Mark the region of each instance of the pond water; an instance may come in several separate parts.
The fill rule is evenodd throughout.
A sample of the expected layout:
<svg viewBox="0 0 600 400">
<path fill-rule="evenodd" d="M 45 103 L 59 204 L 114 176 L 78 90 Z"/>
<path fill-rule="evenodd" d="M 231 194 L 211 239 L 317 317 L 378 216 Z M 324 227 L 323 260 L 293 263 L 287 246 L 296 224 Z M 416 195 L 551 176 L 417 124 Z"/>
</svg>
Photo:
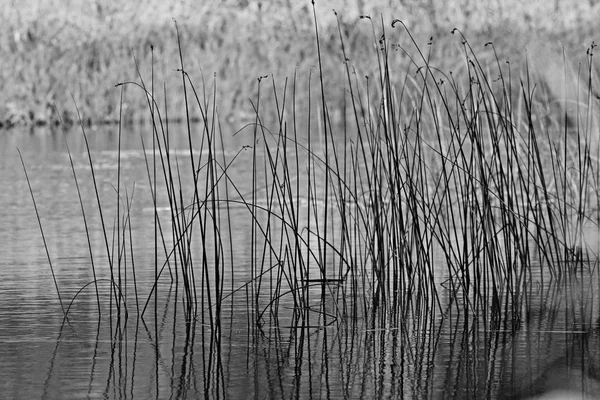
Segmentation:
<svg viewBox="0 0 600 400">
<path fill-rule="evenodd" d="M 511 311 L 515 318 L 496 319 L 481 306 L 481 318 L 471 318 L 442 283 L 436 296 L 439 307 L 417 301 L 381 317 L 370 304 L 362 308 L 347 299 L 354 296 L 335 285 L 344 276 L 334 272 L 328 281 L 319 280 L 306 291 L 302 306 L 287 289 L 293 270 L 269 268 L 282 260 L 268 260 L 270 252 L 263 252 L 246 203 L 234 202 L 209 210 L 223 218 L 221 240 L 232 245 L 219 250 L 210 223 L 203 241 L 198 227 L 190 239 L 194 257 L 193 278 L 197 291 L 186 291 L 180 262 L 166 267 L 154 292 L 153 282 L 174 242 L 169 218 L 171 207 L 163 190 L 156 195 L 156 210 L 162 226 L 156 226 L 151 184 L 152 132 L 148 127 L 123 134 L 119 158 L 117 128 L 103 127 L 87 131 L 106 231 L 103 230 L 84 138 L 79 129 L 64 133 L 47 129 L 2 132 L 0 136 L 0 286 L 0 399 L 57 398 L 160 399 L 173 398 L 378 398 L 437 399 L 524 398 L 546 391 L 600 394 L 600 337 L 597 330 L 599 277 L 583 272 L 556 285 L 535 276 L 527 300 Z M 266 185 L 253 186 L 251 134 L 224 132 L 220 154 L 228 159 L 229 199 L 250 198 Z M 191 179 L 186 129 L 174 126 L 171 133 L 169 154 L 179 160 L 182 183 Z M 51 262 L 51 269 L 17 149 L 21 151 L 35 198 Z M 444 254 L 435 254 L 435 281 L 443 283 L 449 276 Z M 197 298 L 195 318 L 189 318 L 186 296 L 191 293 Z M 65 142 L 69 147 L 81 193 L 80 203 Z M 273 226 L 270 245 L 281 243 L 282 229 Z M 111 262 L 120 293 L 110 286 Z M 345 307 L 347 318 L 336 318 L 335 307 Z M 183 202 L 193 204 L 189 184 Z M 297 181 L 304 188 L 307 175 L 298 174 Z M 395 298 L 387 298 L 385 307 L 393 308 Z M 263 167 L 268 158 L 264 153 L 258 158 Z M 341 224 L 331 224 L 333 238 Z M 300 307 L 301 323 L 292 316 Z M 297 203 L 311 208 L 311 202 L 305 199 Z M 63 308 L 69 310 L 68 321 L 63 318 Z M 257 195 L 257 203 L 266 204 L 265 198 Z M 148 301 L 143 318 L 138 315 Z M 256 214 L 256 219 L 265 222 L 265 216 Z M 322 191 L 317 177 L 315 191 Z"/>
</svg>

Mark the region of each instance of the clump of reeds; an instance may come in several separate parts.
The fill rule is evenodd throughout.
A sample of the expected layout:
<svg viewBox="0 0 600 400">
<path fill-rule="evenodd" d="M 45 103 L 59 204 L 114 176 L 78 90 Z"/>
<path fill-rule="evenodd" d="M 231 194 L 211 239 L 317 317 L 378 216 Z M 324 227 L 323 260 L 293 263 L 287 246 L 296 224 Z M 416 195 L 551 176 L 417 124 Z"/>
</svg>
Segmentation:
<svg viewBox="0 0 600 400">
<path fill-rule="evenodd" d="M 375 78 L 361 80 L 351 67 L 340 27 L 339 35 L 345 78 L 341 125 L 333 121 L 319 37 L 315 14 L 316 79 L 311 73 L 307 89 L 301 89 L 296 75 L 279 88 L 274 79 L 260 76 L 252 105 L 256 114 L 250 127 L 236 133 L 252 135 L 251 153 L 252 189 L 248 196 L 240 191 L 228 169 L 238 158 L 227 159 L 219 147 L 221 132 L 217 110 L 217 80 L 210 95 L 198 90 L 185 67 L 185 56 L 180 50 L 181 104 L 185 105 L 188 152 L 185 162 L 170 152 L 167 103 L 160 109 L 153 83 L 148 87 L 138 71 L 139 81 L 119 85 L 136 85 L 146 97 L 154 134 L 152 143 L 143 143 L 154 208 L 155 279 L 144 300 L 135 281 L 134 256 L 130 254 L 136 314 L 142 318 L 152 302 L 156 318 L 159 281 L 169 279 L 180 291 L 186 321 L 198 320 L 214 332 L 219 332 L 223 299 L 243 289 L 247 294 L 250 326 L 277 325 L 282 318 L 295 327 L 327 326 L 331 323 L 366 318 L 372 328 L 413 315 L 442 315 L 453 307 L 487 321 L 515 311 L 534 279 L 558 279 L 589 261 L 577 236 L 585 222 L 597 224 L 598 197 L 597 138 L 590 134 L 594 123 L 592 98 L 569 119 L 576 121 L 575 129 L 546 124 L 538 89 L 528 72 L 519 73 L 495 58 L 495 65 L 482 65 L 467 40 L 454 30 L 463 50 L 464 66 L 459 74 L 437 70 L 400 20 L 381 26 L 365 16 L 361 23 L 371 23 L 377 50 L 374 60 Z M 110 272 L 110 302 L 119 314 L 132 310 L 127 292 L 126 253 L 133 252 L 130 213 L 132 195 L 121 188 L 118 167 L 113 238 L 102 214 L 104 206 L 97 196 Z M 233 203 L 245 207 L 251 231 L 248 280 L 237 282 L 234 278 L 237 269 L 233 249 L 229 208 Z M 309 107 L 301 112 L 295 107 L 298 90 L 306 90 Z M 167 197 L 170 211 L 166 220 L 157 210 L 158 195 Z M 395 54 L 404 54 L 410 64 L 401 72 Z M 592 56 L 590 52 L 587 89 L 591 93 Z M 265 91 L 272 93 L 265 107 Z M 201 125 L 191 124 L 197 114 Z M 292 309 L 281 307 L 283 298 Z M 94 161 L 89 158 L 93 178 Z"/>
</svg>

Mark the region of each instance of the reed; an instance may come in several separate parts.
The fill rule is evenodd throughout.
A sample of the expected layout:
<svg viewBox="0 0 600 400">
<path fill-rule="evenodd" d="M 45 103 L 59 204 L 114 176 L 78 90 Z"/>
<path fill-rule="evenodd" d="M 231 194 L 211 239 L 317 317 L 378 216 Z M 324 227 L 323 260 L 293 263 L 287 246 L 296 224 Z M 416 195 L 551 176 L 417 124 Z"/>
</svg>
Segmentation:
<svg viewBox="0 0 600 400">
<path fill-rule="evenodd" d="M 155 212 L 155 282 L 160 280 L 165 266 L 176 265 L 170 279 L 183 284 L 188 319 L 205 309 L 211 322 L 217 321 L 223 292 L 222 251 L 234 245 L 219 241 L 221 229 L 231 226 L 227 212 L 221 217 L 222 206 L 237 202 L 244 204 L 253 223 L 251 267 L 253 300 L 257 308 L 266 270 L 273 297 L 266 308 L 257 310 L 257 320 L 284 295 L 292 295 L 299 310 L 310 310 L 312 287 L 319 287 L 320 305 L 336 288 L 353 294 L 353 306 L 374 313 L 412 303 L 415 295 L 440 309 L 435 254 L 443 254 L 448 285 L 463 297 L 467 308 L 488 300 L 497 312 L 505 296 L 516 296 L 528 281 L 528 266 L 536 254 L 553 277 L 566 272 L 560 265 L 578 250 L 577 228 L 594 217 L 589 211 L 594 205 L 597 176 L 592 150 L 599 147 L 591 132 L 595 122 L 591 94 L 574 116 L 565 114 L 563 118 L 577 121 L 575 129 L 544 124 L 538 96 L 528 74 L 519 80 L 496 59 L 495 65 L 482 65 L 466 39 L 456 30 L 464 50 L 465 70 L 460 76 L 445 73 L 432 65 L 401 21 L 395 20 L 389 29 L 371 20 L 374 41 L 378 42 L 376 82 L 358 79 L 349 61 L 340 24 L 339 35 L 345 67 L 343 130 L 332 122 L 315 13 L 318 101 L 313 101 L 313 76 L 308 81 L 308 109 L 299 116 L 296 108 L 297 78 L 293 79 L 291 101 L 286 80 L 281 94 L 272 78 L 272 109 L 265 109 L 261 86 L 266 77 L 259 78 L 254 108 L 253 138 L 252 155 L 253 183 L 249 199 L 239 192 L 226 170 L 233 160 L 217 160 L 218 125 L 216 79 L 211 97 L 197 91 L 186 70 L 180 42 L 180 68 L 189 142 L 189 183 L 169 149 L 168 107 L 161 115 L 152 84 L 149 90 L 137 65 L 139 82 L 126 82 L 118 86 L 135 85 L 144 92 L 154 131 L 150 157 L 145 158 L 155 206 L 160 173 L 171 211 L 168 225 L 174 238 L 173 248 L 167 248 L 161 216 Z M 117 169 L 116 201 L 117 265 L 109 258 L 115 304 L 119 312 L 122 283 L 121 259 L 125 250 L 126 230 L 130 228 L 129 211 L 120 217 L 121 202 L 129 210 L 130 201 L 121 199 L 120 164 Z M 413 54 L 402 86 L 397 88 L 392 51 Z M 206 253 L 209 246 L 203 245 L 199 270 L 195 269 L 192 254 L 196 230 L 201 244 L 213 241 L 214 254 Z M 107 254 L 112 254 L 103 208 L 95 185 Z M 202 127 L 199 139 L 191 122 L 193 106 L 199 111 Z M 401 28 L 410 40 L 402 46 L 388 39 Z M 579 90 L 592 93 L 592 56 L 589 52 L 588 87 Z M 159 240 L 167 259 L 162 267 L 158 265 Z M 303 145 L 297 121 L 306 118 Z M 95 183 L 94 164 L 90 153 L 91 178 Z M 344 307 L 334 309 L 336 317 L 344 316 Z M 185 188 L 191 188 L 192 198 L 186 201 Z M 297 176 L 306 175 L 303 188 Z M 233 188 L 239 199 L 233 200 L 230 193 Z M 275 129 L 268 128 L 269 121 L 275 121 Z M 309 162 L 300 166 L 302 156 Z M 209 269 L 209 259 L 217 263 Z"/>
<path fill-rule="evenodd" d="M 544 118 L 549 94 L 538 87 L 528 70 L 519 73 L 496 57 L 492 63 L 483 63 L 460 30 L 452 31 L 462 51 L 463 65 L 459 74 L 439 69 L 431 60 L 432 42 L 423 50 L 400 19 L 388 25 L 365 16 L 361 23 L 370 24 L 377 50 L 372 61 L 376 74 L 362 79 L 347 55 L 341 22 L 338 26 L 344 82 L 337 104 L 344 105 L 339 122 L 331 110 L 330 75 L 324 67 L 318 19 L 313 5 L 316 68 L 310 71 L 306 87 L 299 84 L 296 73 L 280 87 L 274 77 L 260 76 L 256 82 L 256 96 L 251 100 L 255 121 L 234 134 L 252 136 L 252 148 L 243 147 L 229 159 L 218 143 L 223 143 L 219 120 L 217 79 L 198 88 L 187 70 L 177 25 L 181 84 L 188 143 L 185 159 L 170 151 L 167 88 L 163 87 L 164 107 L 159 107 L 152 69 L 151 83 L 148 87 L 136 61 L 138 81 L 119 83 L 121 89 L 132 86 L 146 97 L 153 133 L 152 145 L 143 143 L 148 181 L 154 208 L 154 278 L 144 303 L 135 279 L 131 213 L 133 193 L 122 195 L 120 164 L 117 169 L 116 212 L 112 246 L 94 176 L 94 163 L 88 146 L 88 152 L 110 272 L 109 315 L 127 318 L 129 300 L 125 252 L 129 249 L 135 293 L 136 315 L 143 320 L 148 307 L 154 309 L 155 328 L 158 324 L 159 285 L 163 280 L 174 286 L 187 324 L 201 323 L 204 342 L 219 345 L 224 301 L 238 292 L 246 291 L 249 337 L 264 333 L 267 327 L 291 326 L 303 335 L 313 328 L 355 329 L 360 320 L 370 332 L 409 321 L 421 332 L 430 328 L 434 321 L 458 314 L 486 332 L 518 320 L 533 284 L 547 280 L 560 281 L 596 264 L 581 237 L 584 226 L 598 227 L 598 142 L 592 92 L 593 58 L 590 50 L 580 90 L 587 100 L 572 113 L 565 107 L 561 118 Z M 230 210 L 232 206 L 244 208 L 251 228 L 248 259 L 249 278 L 235 278 L 243 265 L 236 264 Z M 250 153 L 251 193 L 243 193 L 230 170 L 242 153 Z M 168 218 L 158 212 L 158 196 L 166 196 L 169 206 Z M 298 91 L 305 90 L 307 109 L 297 109 Z M 404 70 L 396 63 L 400 53 L 408 62 Z M 191 123 L 199 114 L 200 126 Z M 101 299 L 96 288 L 99 314 Z"/>
</svg>

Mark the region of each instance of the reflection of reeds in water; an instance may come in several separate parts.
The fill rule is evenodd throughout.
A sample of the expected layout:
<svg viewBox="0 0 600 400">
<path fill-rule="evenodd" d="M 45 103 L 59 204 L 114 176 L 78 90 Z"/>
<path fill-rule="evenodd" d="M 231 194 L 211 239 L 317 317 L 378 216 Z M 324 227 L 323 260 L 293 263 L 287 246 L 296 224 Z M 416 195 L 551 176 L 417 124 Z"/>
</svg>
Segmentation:
<svg viewBox="0 0 600 400">
<path fill-rule="evenodd" d="M 423 360 L 435 361 L 436 326 L 456 318 L 487 333 L 506 326 L 516 333 L 532 286 L 571 279 L 571 272 L 595 269 L 594 263 L 581 255 L 593 233 L 572 237 L 572 225 L 577 230 L 595 208 L 598 177 L 589 149 L 598 141 L 586 133 L 579 142 L 566 128 L 558 139 L 550 132 L 560 128 L 545 125 L 535 117 L 539 107 L 528 75 L 520 83 L 498 62 L 496 67 L 481 65 L 467 41 L 461 38 L 466 61 L 462 76 L 438 72 L 414 42 L 402 46 L 390 41 L 396 32 L 409 33 L 398 20 L 392 28 L 372 26 L 378 48 L 374 62 L 378 73 L 375 79 L 361 80 L 352 68 L 340 34 L 346 74 L 344 102 L 352 117 L 339 132 L 329 117 L 329 95 L 322 91 L 327 72 L 319 68 L 316 85 L 312 74 L 307 91 L 320 93 L 302 116 L 295 108 L 297 77 L 280 88 L 271 80 L 272 104 L 268 102 L 265 76 L 258 80 L 254 124 L 238 134 L 251 134 L 252 146 L 243 148 L 228 161 L 219 147 L 221 133 L 216 106 L 216 88 L 211 95 L 197 91 L 185 68 L 183 54 L 180 67 L 187 115 L 195 108 L 203 120 L 201 133 L 188 123 L 189 151 L 186 160 L 169 150 L 168 106 L 162 111 L 140 73 L 138 86 L 146 94 L 154 132 L 152 143 L 144 143 L 148 176 L 156 211 L 160 194 L 168 199 L 169 218 L 154 213 L 154 280 L 144 299 L 136 282 L 130 215 L 133 193 L 123 192 L 118 175 L 115 188 L 117 211 L 113 232 L 102 222 L 110 273 L 109 320 L 123 323 L 132 311 L 143 320 L 150 309 L 158 326 L 159 282 L 170 281 L 184 306 L 184 319 L 194 329 L 201 329 L 203 343 L 210 343 L 210 359 L 216 354 L 220 364 L 223 302 L 233 296 L 246 295 L 248 338 L 256 338 L 285 325 L 296 346 L 287 353 L 302 358 L 310 330 L 321 330 L 325 340 L 330 326 L 355 335 L 358 330 L 398 332 L 406 355 L 413 380 L 425 382 L 413 395 L 431 394 L 428 372 L 421 369 Z M 251 229 L 246 279 L 238 281 L 241 266 L 235 263 L 229 206 L 235 204 L 245 208 Z M 240 155 L 251 153 L 251 195 L 244 195 L 228 171 Z M 411 58 L 403 88 L 392 86 L 391 74 L 396 74 L 398 55 L 414 44 L 417 58 Z M 537 377 L 533 386 L 555 380 L 555 376 L 566 372 L 562 361 Z M 470 393 L 493 393 L 493 384 L 477 382 Z M 127 254 L 131 260 L 134 295 L 128 291 Z M 306 118 L 306 131 L 298 128 L 300 118 Z M 322 58 L 316 29 L 317 61 Z M 96 191 L 99 213 L 104 208 Z M 460 372 L 455 382 L 464 381 Z"/>
<path fill-rule="evenodd" d="M 572 274 L 561 282 L 547 285 L 542 293 L 532 294 L 530 303 L 525 306 L 524 313 L 527 317 L 520 330 L 510 333 L 509 339 L 505 344 L 507 352 L 504 359 L 505 372 L 499 398 L 512 399 L 537 398 L 570 394 L 592 398 L 600 393 L 598 346 L 599 341 L 597 326 L 600 321 L 598 307 L 598 276 L 583 272 L 576 274 Z"/>
<path fill-rule="evenodd" d="M 596 358 L 595 360 L 591 349 L 586 349 L 575 355 L 563 356 L 545 366 L 543 371 L 534 377 L 531 377 L 531 381 L 514 396 L 504 396 L 500 398 L 513 399 L 594 399 L 600 398 L 600 377 L 598 374 L 600 367 Z"/>
</svg>

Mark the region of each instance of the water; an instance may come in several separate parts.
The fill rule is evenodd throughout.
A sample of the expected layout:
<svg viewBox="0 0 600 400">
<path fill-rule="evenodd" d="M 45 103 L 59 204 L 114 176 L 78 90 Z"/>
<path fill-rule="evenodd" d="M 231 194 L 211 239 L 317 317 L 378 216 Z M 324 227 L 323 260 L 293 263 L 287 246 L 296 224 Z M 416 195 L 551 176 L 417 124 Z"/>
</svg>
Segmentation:
<svg viewBox="0 0 600 400">
<path fill-rule="evenodd" d="M 125 250 L 120 273 L 127 306 L 110 303 L 109 263 L 83 137 L 77 129 L 67 134 L 89 226 L 90 250 L 63 133 L 41 129 L 27 132 L 11 131 L 0 134 L 0 222 L 0 398 L 9 398 L 262 398 L 430 398 L 434 399 L 493 398 L 523 398 L 547 389 L 597 392 L 600 343 L 595 324 L 598 314 L 598 278 L 581 277 L 560 285 L 542 285 L 539 277 L 518 317 L 499 322 L 486 315 L 476 320 L 462 312 L 464 304 L 451 302 L 450 290 L 438 289 L 443 312 L 429 304 L 410 304 L 410 311 L 390 313 L 386 318 L 371 320 L 364 310 L 356 309 L 356 319 L 341 321 L 320 313 L 320 283 L 310 293 L 309 326 L 303 327 L 291 319 L 294 303 L 290 295 L 280 295 L 277 319 L 268 303 L 279 289 L 264 282 L 259 286 L 248 283 L 252 274 L 252 228 L 244 204 L 230 206 L 232 229 L 221 233 L 235 245 L 223 252 L 225 269 L 232 265 L 236 274 L 224 274 L 221 329 L 208 313 L 208 292 L 197 289 L 200 298 L 198 318 L 186 322 L 182 286 L 171 284 L 166 269 L 155 297 L 151 291 L 155 269 L 154 213 L 145 156 L 151 156 L 152 136 L 144 129 L 123 135 L 121 162 L 121 216 L 130 199 L 132 247 Z M 88 131 L 100 196 L 109 234 L 108 248 L 117 248 L 111 236 L 116 214 L 117 135 L 114 126 Z M 224 134 L 224 153 L 230 161 L 241 151 L 228 170 L 238 192 L 246 196 L 252 191 L 250 136 Z M 69 308 L 69 321 L 65 322 L 17 149 L 22 151 L 34 193 L 64 308 Z M 172 132 L 171 155 L 179 157 L 184 178 L 190 175 L 185 132 Z M 327 309 L 346 306 L 352 316 L 351 293 L 344 292 L 331 280 Z M 159 194 L 157 204 L 162 221 L 168 220 L 169 204 L 164 194 Z M 93 255 L 102 305 L 99 321 L 90 251 Z M 441 283 L 448 277 L 442 254 L 438 254 L 436 281 Z M 197 275 L 198 288 L 214 288 L 214 270 L 210 269 L 211 284 L 204 285 Z M 137 311 L 149 298 L 149 307 L 143 319 L 137 318 Z M 249 296 L 258 295 L 261 306 L 253 310 Z M 133 283 L 132 261 L 135 266 L 137 288 Z M 165 259 L 161 243 L 156 257 Z M 166 246 L 174 244 L 166 233 Z M 196 261 L 202 249 L 194 248 Z M 273 227 L 273 238 L 282 232 Z M 302 186 L 307 176 L 298 176 Z M 127 221 L 120 219 L 121 230 Z"/>
</svg>

